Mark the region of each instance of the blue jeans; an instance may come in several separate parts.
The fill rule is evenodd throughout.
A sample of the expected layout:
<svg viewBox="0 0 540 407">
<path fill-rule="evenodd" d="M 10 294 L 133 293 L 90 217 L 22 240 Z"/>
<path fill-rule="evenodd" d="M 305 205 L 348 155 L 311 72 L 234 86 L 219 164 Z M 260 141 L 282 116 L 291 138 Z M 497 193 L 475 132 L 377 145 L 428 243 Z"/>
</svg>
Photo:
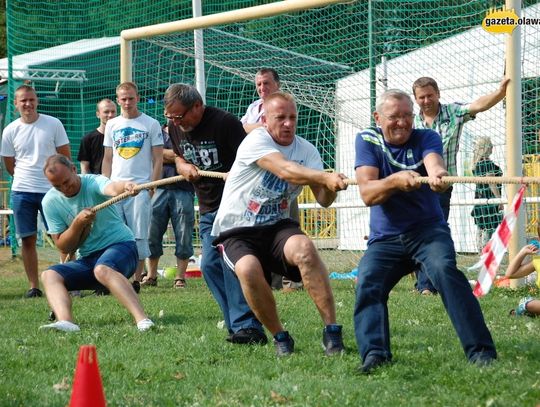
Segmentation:
<svg viewBox="0 0 540 407">
<path fill-rule="evenodd" d="M 420 293 L 426 289 L 434 293 L 438 292 L 437 291 L 425 272 L 418 268 L 415 272 L 417 280 L 416 284 L 416 288 Z M 449 215 L 450 209 L 450 204 L 453 187 L 451 185 L 445 192 L 438 194 L 439 198 L 439 202 L 444 216 L 445 221 L 448 222 Z"/>
<path fill-rule="evenodd" d="M 412 231 L 380 241 L 372 242 L 360 261 L 354 313 L 355 334 L 360 354 L 363 360 L 369 355 L 374 354 L 391 361 L 389 325 L 387 302 L 390 291 L 408 271 L 406 266 L 411 260 L 420 265 L 421 270 L 425 272 L 438 290 L 448 315 L 456 331 L 467 358 L 472 361 L 482 351 L 496 358 L 496 350 L 490 333 L 485 323 L 480 306 L 472 291 L 464 274 L 457 269 L 454 245 L 447 225 L 428 224 Z"/>
<path fill-rule="evenodd" d="M 170 189 L 158 188 L 152 198 L 152 215 L 149 234 L 149 238 L 150 258 L 160 258 L 163 254 L 163 236 L 167 229 L 168 223 L 170 218 L 175 237 L 175 255 L 178 259 L 185 260 L 189 259 L 193 254 L 192 238 L 194 223 L 194 212 L 193 193 L 182 189 Z"/>
<path fill-rule="evenodd" d="M 204 278 L 213 296 L 222 310 L 226 325 L 230 333 L 236 333 L 241 329 L 254 328 L 263 331 L 262 324 L 258 321 L 248 305 L 243 294 L 240 284 L 236 276 L 226 267 L 222 263 L 221 257 L 216 247 L 212 246 L 212 242 L 215 237 L 211 236 L 212 227 L 217 211 L 200 215 L 199 230 L 200 236 L 202 243 L 202 262 L 201 267 Z"/>
</svg>

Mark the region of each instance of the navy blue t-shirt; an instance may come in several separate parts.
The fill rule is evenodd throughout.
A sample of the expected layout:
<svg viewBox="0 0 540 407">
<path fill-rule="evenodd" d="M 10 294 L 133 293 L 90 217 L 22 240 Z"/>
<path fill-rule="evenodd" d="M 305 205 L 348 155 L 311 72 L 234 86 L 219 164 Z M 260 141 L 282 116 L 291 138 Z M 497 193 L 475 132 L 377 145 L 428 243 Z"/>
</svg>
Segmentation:
<svg viewBox="0 0 540 407">
<path fill-rule="evenodd" d="M 425 156 L 431 153 L 442 155 L 442 146 L 441 137 L 433 130 L 414 129 L 409 139 L 405 144 L 398 146 L 390 144 L 385 141 L 380 128 L 369 128 L 357 134 L 355 144 L 356 155 L 355 168 L 366 166 L 378 168 L 380 180 L 400 171 L 407 170 L 417 171 L 421 176 L 428 176 L 423 161 Z M 420 189 L 409 192 L 395 192 L 386 202 L 370 207 L 370 234 L 368 243 L 407 232 L 423 224 L 437 223 L 444 224 L 445 222 L 437 194 L 430 189 L 429 185 L 423 184 Z"/>
</svg>

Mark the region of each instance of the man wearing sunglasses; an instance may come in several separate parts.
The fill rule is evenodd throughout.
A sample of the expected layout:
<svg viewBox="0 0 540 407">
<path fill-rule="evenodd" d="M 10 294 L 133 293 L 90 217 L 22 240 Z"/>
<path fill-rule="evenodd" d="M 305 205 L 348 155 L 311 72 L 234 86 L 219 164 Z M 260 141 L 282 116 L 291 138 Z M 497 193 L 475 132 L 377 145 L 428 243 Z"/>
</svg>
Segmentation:
<svg viewBox="0 0 540 407">
<path fill-rule="evenodd" d="M 230 170 L 236 156 L 236 150 L 246 135 L 240 121 L 231 114 L 223 110 L 209 106 L 205 106 L 201 96 L 195 87 L 184 84 L 173 84 L 167 90 L 164 97 L 165 116 L 168 120 L 168 129 L 174 153 L 177 172 L 193 183 L 198 200 L 200 213 L 199 232 L 202 243 L 202 255 L 201 268 L 206 282 L 223 313 L 225 323 L 230 335 L 227 339 L 231 343 L 250 344 L 264 344 L 268 342 L 262 327 L 247 304 L 238 281 L 232 272 L 223 269 L 219 253 L 212 243 L 211 231 L 215 216 L 220 204 L 224 186 L 224 180 L 220 178 L 199 177 L 198 170 L 211 171 L 226 173 Z"/>
</svg>

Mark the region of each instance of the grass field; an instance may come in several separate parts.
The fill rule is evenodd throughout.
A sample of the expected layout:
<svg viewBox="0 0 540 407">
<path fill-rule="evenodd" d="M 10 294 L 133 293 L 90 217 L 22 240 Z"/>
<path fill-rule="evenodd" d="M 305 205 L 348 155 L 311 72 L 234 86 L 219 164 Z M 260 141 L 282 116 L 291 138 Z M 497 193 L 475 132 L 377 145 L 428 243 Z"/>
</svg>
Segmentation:
<svg viewBox="0 0 540 407">
<path fill-rule="evenodd" d="M 493 366 L 481 369 L 468 364 L 439 298 L 411 294 L 412 280 L 405 277 L 392 293 L 389 305 L 390 311 L 394 364 L 367 377 L 357 374 L 359 359 L 354 338 L 352 319 L 354 288 L 352 281 L 332 281 L 339 320 L 344 326 L 344 338 L 348 353 L 336 358 L 324 358 L 320 342 L 322 326 L 315 309 L 305 292 L 287 294 L 278 292 L 276 296 L 282 319 L 295 339 L 297 352 L 290 358 L 276 359 L 272 343 L 266 346 L 233 345 L 225 341 L 226 331 L 218 327 L 220 313 L 202 279 L 190 279 L 186 290 L 173 290 L 171 280 L 160 279 L 158 287 L 144 288 L 140 296 L 145 308 L 159 327 L 152 332 L 139 333 L 127 312 L 111 297 L 86 296 L 74 299 L 74 315 L 81 328 L 81 333 L 38 332 L 38 326 L 47 322 L 48 307 L 45 299 L 21 299 L 27 285 L 20 259 L 11 260 L 9 248 L 1 248 L 0 253 L 2 284 L 0 291 L 0 406 L 63 406 L 68 405 L 79 346 L 95 343 L 107 402 L 111 406 L 465 406 L 540 406 L 540 319 L 510 317 L 507 312 L 525 295 L 538 295 L 537 291 L 495 289 L 480 301 L 498 348 L 499 359 Z M 40 249 L 41 269 L 56 261 L 56 253 L 51 249 Z M 163 262 L 166 266 L 174 263 L 169 253 Z"/>
</svg>

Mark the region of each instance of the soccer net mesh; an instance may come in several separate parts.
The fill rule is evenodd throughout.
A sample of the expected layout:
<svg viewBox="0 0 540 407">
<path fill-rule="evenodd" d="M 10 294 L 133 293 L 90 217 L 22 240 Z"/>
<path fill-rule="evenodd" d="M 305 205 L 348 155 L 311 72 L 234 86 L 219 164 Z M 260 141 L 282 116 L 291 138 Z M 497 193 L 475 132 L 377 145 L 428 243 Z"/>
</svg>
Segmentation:
<svg viewBox="0 0 540 407">
<path fill-rule="evenodd" d="M 505 5 L 500 1 L 470 0 L 437 2 L 416 0 L 406 1 L 369 1 L 355 1 L 239 23 L 217 26 L 202 30 L 203 40 L 198 45 L 203 52 L 207 104 L 223 108 L 240 117 L 257 96 L 253 82 L 256 70 L 270 66 L 279 72 L 282 88 L 295 96 L 299 109 L 298 134 L 317 146 L 328 170 L 337 170 L 354 179 L 354 139 L 357 132 L 371 125 L 375 97 L 388 88 L 398 88 L 411 92 L 411 84 L 420 76 L 430 76 L 438 80 L 442 103 L 469 102 L 496 89 L 505 72 L 505 36 L 489 34 L 480 27 L 489 7 Z M 104 97 L 112 97 L 119 78 L 119 30 L 191 17 L 192 11 L 189 2 L 156 0 L 152 2 L 134 1 L 112 8 L 89 2 L 60 0 L 53 3 L 45 1 L 8 1 L 9 53 L 14 70 L 2 74 L 14 79 L 11 92 L 18 81 L 31 80 L 41 97 L 41 111 L 59 117 L 65 124 L 76 157 L 81 136 L 97 126 L 94 103 Z M 165 89 L 173 82 L 194 83 L 196 57 L 193 32 L 181 32 L 133 42 L 133 79 L 139 86 L 142 98 L 141 109 L 162 122 L 163 106 L 161 102 Z M 321 249 L 331 249 L 331 271 L 346 271 L 354 267 L 366 244 L 369 210 L 363 206 L 356 186 L 350 186 L 330 209 L 318 209 L 308 191 L 300 197 L 302 226 Z M 540 29 L 538 25 L 523 25 L 522 30 L 521 76 L 522 80 L 523 165 L 525 175 L 540 175 L 540 149 L 538 145 L 540 126 Z M 458 175 L 472 175 L 475 144 L 480 137 L 488 137 L 493 145 L 492 159 L 505 174 L 505 104 L 501 103 L 465 125 L 458 156 Z M 449 223 L 461 258 L 478 259 L 477 226 L 471 213 L 475 205 L 487 205 L 486 201 L 475 200 L 475 185 L 455 184 Z M 258 5 L 259 1 L 205 0 L 203 4 L 203 15 Z M 538 187 L 530 186 L 527 193 L 527 234 L 536 234 Z M 57 75 L 68 76 L 71 71 L 81 70 L 83 78 L 78 81 L 47 79 L 48 70 L 62 70 Z M 522 15 L 529 18 L 540 15 L 539 1 L 523 1 Z M 502 204 L 506 203 L 505 186 L 502 186 Z M 30 53 L 41 53 L 33 61 Z M 8 122 L 14 113 L 7 109 Z M 487 215 L 483 223 L 490 221 L 492 215 Z M 31 78 L 32 69 L 40 71 Z"/>
</svg>

